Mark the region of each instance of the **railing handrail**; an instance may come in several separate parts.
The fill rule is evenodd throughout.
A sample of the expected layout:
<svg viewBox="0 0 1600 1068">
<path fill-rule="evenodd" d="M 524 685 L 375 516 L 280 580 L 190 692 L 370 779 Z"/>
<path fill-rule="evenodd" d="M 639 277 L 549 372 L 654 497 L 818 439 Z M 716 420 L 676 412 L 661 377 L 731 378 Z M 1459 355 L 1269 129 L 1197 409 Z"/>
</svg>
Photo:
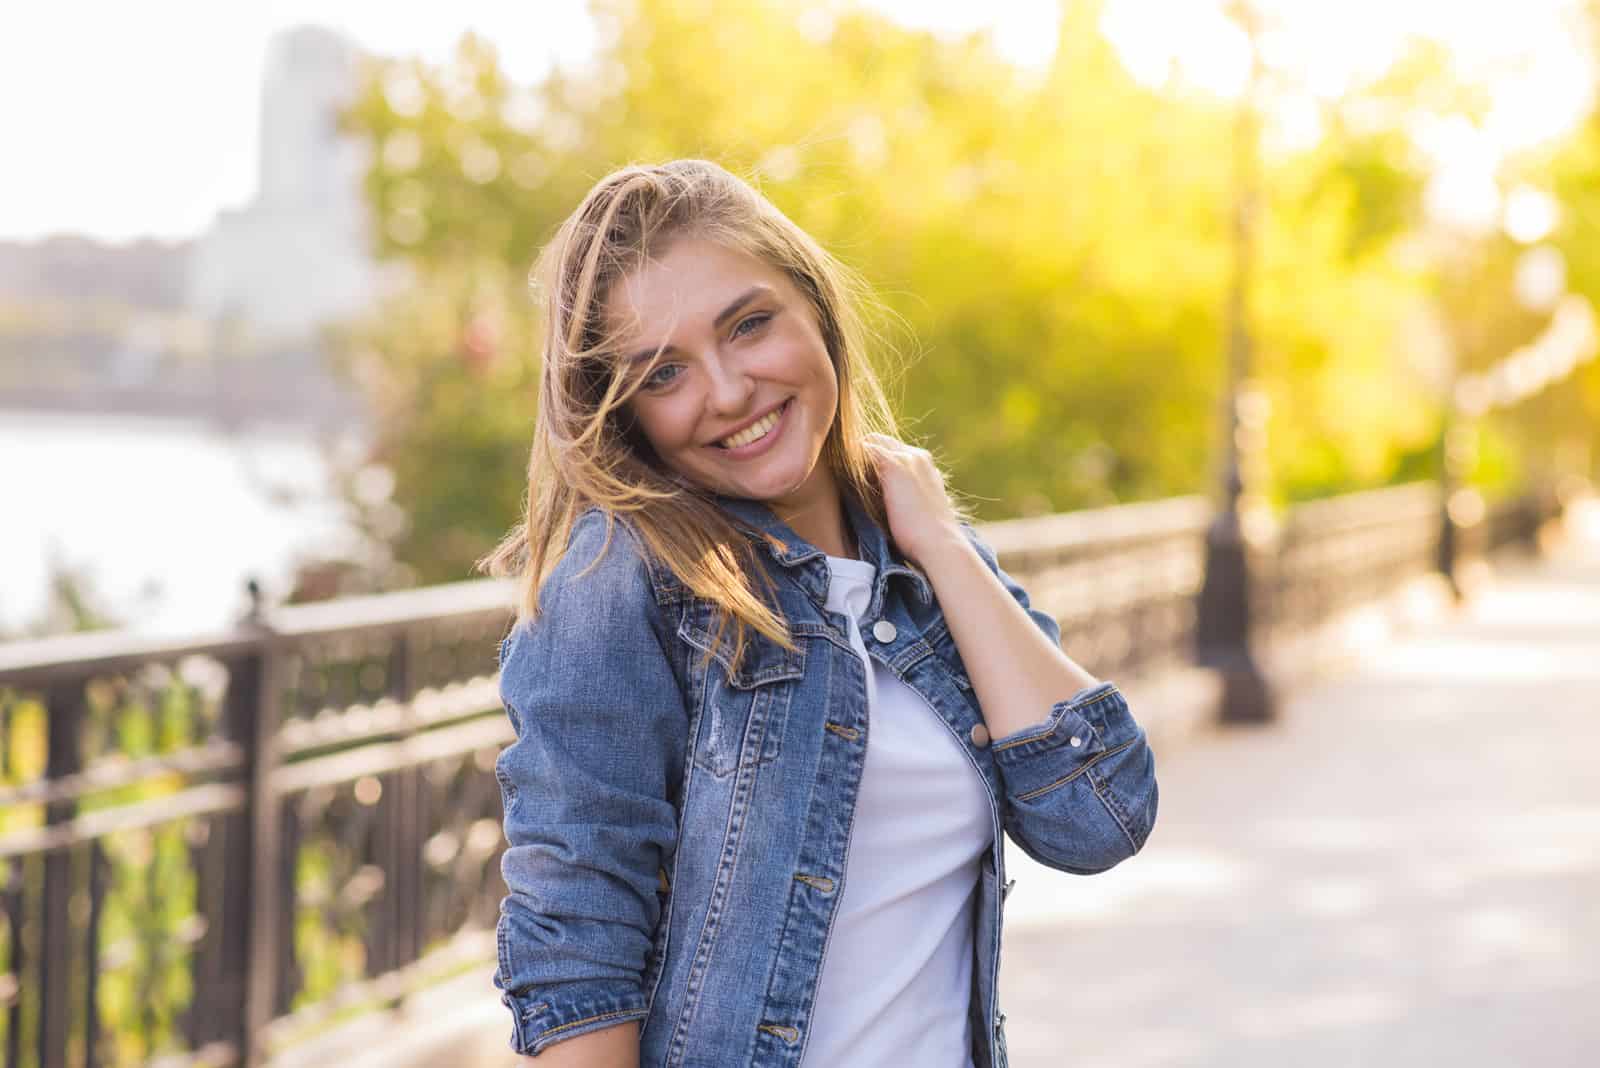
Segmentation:
<svg viewBox="0 0 1600 1068">
<path fill-rule="evenodd" d="M 395 627 L 469 617 L 500 610 L 510 613 L 514 604 L 514 579 L 476 579 L 385 593 L 354 596 L 274 608 L 264 619 L 265 626 L 244 621 L 222 630 L 186 635 L 148 635 L 125 627 L 0 644 L 0 683 L 29 687 L 130 669 L 144 663 L 200 654 L 226 661 L 271 645 L 353 631 L 376 634 Z"/>
<path fill-rule="evenodd" d="M 1209 518 L 1209 504 L 1204 496 L 1195 495 L 1124 504 L 1045 515 L 993 521 L 976 525 L 979 532 L 999 555 L 1024 554 L 1031 556 L 1067 552 L 1087 547 L 1108 548 L 1131 541 L 1143 542 L 1203 530 Z"/>
<path fill-rule="evenodd" d="M 1397 513 L 1431 517 L 1438 512 L 1440 488 L 1438 482 L 1423 480 L 1403 484 L 1297 503 L 1286 511 L 1284 531 L 1308 529 L 1329 532 L 1340 532 L 1378 522 L 1393 521 Z"/>
</svg>

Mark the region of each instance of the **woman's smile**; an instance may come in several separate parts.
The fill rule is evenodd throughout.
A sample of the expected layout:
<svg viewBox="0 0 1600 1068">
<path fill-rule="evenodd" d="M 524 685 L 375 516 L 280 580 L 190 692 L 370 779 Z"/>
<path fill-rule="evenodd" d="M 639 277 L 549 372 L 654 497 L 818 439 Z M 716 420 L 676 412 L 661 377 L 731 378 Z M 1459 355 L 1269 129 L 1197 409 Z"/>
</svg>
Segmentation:
<svg viewBox="0 0 1600 1068">
<path fill-rule="evenodd" d="M 792 398 L 787 400 L 776 410 L 745 429 L 711 446 L 725 457 L 738 460 L 748 459 L 761 455 L 775 443 L 783 431 L 787 414 L 791 406 Z"/>
</svg>

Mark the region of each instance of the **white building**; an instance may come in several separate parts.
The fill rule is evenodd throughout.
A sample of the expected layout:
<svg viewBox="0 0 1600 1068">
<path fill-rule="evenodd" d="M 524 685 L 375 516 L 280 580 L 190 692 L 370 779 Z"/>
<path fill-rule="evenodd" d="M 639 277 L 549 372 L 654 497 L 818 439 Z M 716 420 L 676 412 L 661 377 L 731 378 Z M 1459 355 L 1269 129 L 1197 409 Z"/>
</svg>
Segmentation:
<svg viewBox="0 0 1600 1068">
<path fill-rule="evenodd" d="M 365 146 L 337 129 L 338 115 L 357 89 L 358 53 L 352 43 L 330 30 L 306 25 L 278 34 L 270 44 L 262 92 L 259 186 L 254 200 L 243 208 L 223 212 L 196 245 L 189 267 L 186 301 L 193 312 L 214 325 L 226 322 L 245 328 L 253 342 L 275 346 L 304 344 L 314 338 L 319 324 L 362 310 L 376 296 L 378 272 L 368 250 L 368 214 L 359 189 L 366 162 Z"/>
</svg>

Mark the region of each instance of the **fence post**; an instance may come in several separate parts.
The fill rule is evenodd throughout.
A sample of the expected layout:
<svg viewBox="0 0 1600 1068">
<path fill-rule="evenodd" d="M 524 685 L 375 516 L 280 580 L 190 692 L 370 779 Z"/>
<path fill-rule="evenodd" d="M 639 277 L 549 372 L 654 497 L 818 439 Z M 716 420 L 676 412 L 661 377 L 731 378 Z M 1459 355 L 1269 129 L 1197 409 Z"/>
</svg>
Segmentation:
<svg viewBox="0 0 1600 1068">
<path fill-rule="evenodd" d="M 392 906 L 395 910 L 394 967 L 409 965 L 420 958 L 423 945 L 423 923 L 425 918 L 422 897 L 424 873 L 423 846 L 424 823 L 421 811 L 423 766 L 411 765 L 398 770 L 394 778 L 396 789 L 390 813 L 393 851 L 391 855 L 393 886 Z M 406 708 L 404 737 L 409 740 L 417 733 L 418 725 L 415 698 L 422 673 L 418 662 L 417 631 L 407 626 L 396 633 L 391 647 L 390 694 Z"/>
<path fill-rule="evenodd" d="M 1465 597 L 1458 572 L 1462 551 L 1460 525 L 1452 511 L 1452 503 L 1463 483 L 1465 464 L 1465 451 L 1469 443 L 1470 429 L 1457 422 L 1458 416 L 1452 399 L 1446 402 L 1440 438 L 1440 505 L 1436 563 L 1437 569 L 1445 579 L 1453 599 L 1459 603 Z"/>
<path fill-rule="evenodd" d="M 48 1068 L 66 1064 L 71 1024 L 70 1008 L 73 998 L 70 904 L 75 897 L 72 882 L 72 846 L 62 845 L 49 849 L 43 859 L 42 924 L 39 966 L 40 1022 L 38 1037 L 39 1064 Z M 82 726 L 85 709 L 84 679 L 74 679 L 47 688 L 47 782 L 62 783 L 82 770 Z M 77 811 L 76 800 L 53 800 L 45 806 L 45 824 L 52 827 L 71 822 Z"/>
<path fill-rule="evenodd" d="M 243 786 L 247 797 L 238 835 L 229 851 L 229 873 L 244 878 L 234 897 L 240 905 L 228 944 L 228 975 L 243 978 L 238 993 L 241 1065 L 256 1068 L 265 1061 L 265 1029 L 274 1017 L 279 964 L 277 950 L 282 904 L 276 891 L 281 882 L 280 815 L 274 772 L 278 764 L 278 739 L 281 711 L 282 652 L 272 629 L 262 617 L 258 603 L 243 623 L 260 633 L 256 650 L 234 665 L 227 703 L 229 733 L 245 750 Z"/>
</svg>

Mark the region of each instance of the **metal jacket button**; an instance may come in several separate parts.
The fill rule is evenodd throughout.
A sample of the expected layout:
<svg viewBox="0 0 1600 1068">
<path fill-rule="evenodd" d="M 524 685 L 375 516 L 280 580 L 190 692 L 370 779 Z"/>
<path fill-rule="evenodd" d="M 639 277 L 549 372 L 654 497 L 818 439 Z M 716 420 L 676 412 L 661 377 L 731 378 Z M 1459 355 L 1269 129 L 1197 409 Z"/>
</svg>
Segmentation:
<svg viewBox="0 0 1600 1068">
<path fill-rule="evenodd" d="M 988 729 L 984 724 L 978 723 L 971 728 L 970 735 L 971 740 L 974 745 L 979 748 L 984 748 L 989 744 L 990 736 Z"/>
<path fill-rule="evenodd" d="M 896 636 L 897 630 L 893 623 L 887 620 L 879 620 L 872 626 L 872 634 L 879 643 L 887 643 L 893 641 Z"/>
</svg>

